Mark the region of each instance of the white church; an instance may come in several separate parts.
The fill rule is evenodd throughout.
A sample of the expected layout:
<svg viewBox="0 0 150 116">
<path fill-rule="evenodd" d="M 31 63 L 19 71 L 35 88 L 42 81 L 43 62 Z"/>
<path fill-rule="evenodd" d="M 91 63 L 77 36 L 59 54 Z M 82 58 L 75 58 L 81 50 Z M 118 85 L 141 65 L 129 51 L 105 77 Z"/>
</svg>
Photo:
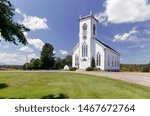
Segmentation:
<svg viewBox="0 0 150 116">
<path fill-rule="evenodd" d="M 75 67 L 79 69 L 85 69 L 92 66 L 92 60 L 93 58 L 95 62 L 95 67 L 101 70 L 110 71 L 116 71 L 120 70 L 120 55 L 117 51 L 113 49 L 109 46 L 97 39 L 97 26 L 98 22 L 96 18 L 91 14 L 87 16 L 80 16 L 79 23 L 79 41 L 75 46 L 72 51 L 72 67 Z"/>
</svg>

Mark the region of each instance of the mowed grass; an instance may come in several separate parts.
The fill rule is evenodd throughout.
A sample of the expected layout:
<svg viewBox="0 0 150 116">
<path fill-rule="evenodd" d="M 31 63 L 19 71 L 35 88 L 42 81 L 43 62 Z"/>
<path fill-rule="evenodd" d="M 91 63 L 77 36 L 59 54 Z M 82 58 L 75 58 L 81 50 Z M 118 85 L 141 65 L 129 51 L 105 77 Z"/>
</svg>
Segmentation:
<svg viewBox="0 0 150 116">
<path fill-rule="evenodd" d="M 128 83 L 123 81 L 101 77 L 79 74 L 71 73 L 67 73 L 59 72 L 61 73 L 56 72 L 52 73 L 53 72 L 0 72 L 0 98 L 23 98 L 27 99 L 38 98 L 36 99 L 42 98 L 45 96 L 57 96 L 60 94 L 64 94 L 62 95 L 66 96 L 71 99 L 72 98 L 87 98 L 85 99 L 94 98 L 145 98 L 150 98 L 150 88 L 142 86 L 135 84 Z"/>
</svg>

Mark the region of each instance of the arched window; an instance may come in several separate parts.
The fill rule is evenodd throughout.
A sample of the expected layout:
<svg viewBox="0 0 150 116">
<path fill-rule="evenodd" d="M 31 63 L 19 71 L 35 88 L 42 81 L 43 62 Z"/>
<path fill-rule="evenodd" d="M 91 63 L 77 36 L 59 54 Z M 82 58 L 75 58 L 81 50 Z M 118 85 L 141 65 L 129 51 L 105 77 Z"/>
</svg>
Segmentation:
<svg viewBox="0 0 150 116">
<path fill-rule="evenodd" d="M 94 23 L 93 28 L 93 35 L 97 34 L 96 33 L 96 25 Z"/>
<path fill-rule="evenodd" d="M 83 43 L 82 48 L 82 57 L 88 57 L 88 47 L 86 43 Z"/>
<path fill-rule="evenodd" d="M 87 33 L 87 25 L 88 24 L 84 23 L 82 29 L 83 27 L 83 35 L 86 35 Z"/>
<path fill-rule="evenodd" d="M 97 53 L 96 64 L 97 66 L 101 66 L 101 57 L 100 53 Z"/>
<path fill-rule="evenodd" d="M 108 66 L 110 66 L 110 58 L 108 54 Z"/>
<path fill-rule="evenodd" d="M 79 65 L 79 58 L 77 54 L 75 57 L 75 67 L 78 67 Z"/>
<path fill-rule="evenodd" d="M 114 66 L 113 55 L 112 57 L 112 68 Z"/>
</svg>

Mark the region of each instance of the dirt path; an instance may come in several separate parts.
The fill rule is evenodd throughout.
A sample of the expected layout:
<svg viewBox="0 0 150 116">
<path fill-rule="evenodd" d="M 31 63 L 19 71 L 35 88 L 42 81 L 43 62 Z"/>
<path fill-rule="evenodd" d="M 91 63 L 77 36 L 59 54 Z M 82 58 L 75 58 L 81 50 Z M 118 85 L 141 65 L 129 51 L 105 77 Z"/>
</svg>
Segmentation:
<svg viewBox="0 0 150 116">
<path fill-rule="evenodd" d="M 111 78 L 118 79 L 129 82 L 138 84 L 150 87 L 150 73 L 144 73 L 132 72 L 134 73 L 130 72 L 92 72 L 82 71 L 79 70 L 75 72 L 77 73 L 86 74 L 100 76 L 107 77 Z"/>
</svg>

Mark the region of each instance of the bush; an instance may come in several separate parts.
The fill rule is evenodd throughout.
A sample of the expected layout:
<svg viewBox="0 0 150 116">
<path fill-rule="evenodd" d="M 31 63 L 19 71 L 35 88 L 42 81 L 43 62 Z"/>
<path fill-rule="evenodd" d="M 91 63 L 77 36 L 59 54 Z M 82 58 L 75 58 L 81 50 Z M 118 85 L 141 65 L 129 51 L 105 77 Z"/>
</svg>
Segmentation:
<svg viewBox="0 0 150 116">
<path fill-rule="evenodd" d="M 98 71 L 98 69 L 94 67 L 89 67 L 85 69 L 87 70 L 85 71 Z"/>
<path fill-rule="evenodd" d="M 72 67 L 68 70 L 71 71 L 76 71 L 78 69 L 76 67 Z"/>
<path fill-rule="evenodd" d="M 142 72 L 149 72 L 150 69 L 148 65 L 146 67 L 145 65 L 142 69 Z"/>
<path fill-rule="evenodd" d="M 95 67 L 95 60 L 93 56 L 92 59 L 91 66 L 94 67 Z"/>
</svg>

